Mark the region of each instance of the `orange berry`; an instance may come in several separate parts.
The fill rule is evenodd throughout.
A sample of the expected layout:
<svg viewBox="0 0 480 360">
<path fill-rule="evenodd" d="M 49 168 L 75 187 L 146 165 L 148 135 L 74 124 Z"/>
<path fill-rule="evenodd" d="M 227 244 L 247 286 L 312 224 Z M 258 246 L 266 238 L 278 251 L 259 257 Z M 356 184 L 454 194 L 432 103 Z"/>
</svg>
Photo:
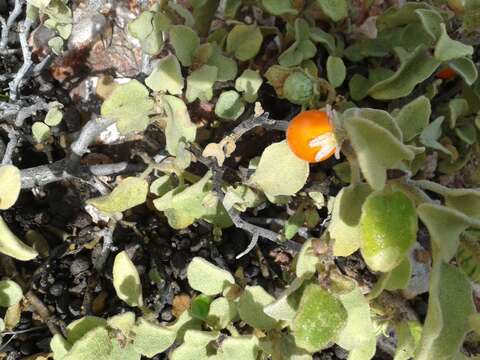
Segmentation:
<svg viewBox="0 0 480 360">
<path fill-rule="evenodd" d="M 445 68 L 439 71 L 436 75 L 438 78 L 446 80 L 451 79 L 456 76 L 456 72 L 451 68 L 449 67 L 445 67 Z"/>
<path fill-rule="evenodd" d="M 334 128 L 326 112 L 317 110 L 311 110 L 302 112 L 293 118 L 288 127 L 286 132 L 287 142 L 293 153 L 298 157 L 309 162 L 314 163 L 320 162 L 325 160 L 332 156 L 336 151 L 337 145 L 334 134 Z"/>
</svg>

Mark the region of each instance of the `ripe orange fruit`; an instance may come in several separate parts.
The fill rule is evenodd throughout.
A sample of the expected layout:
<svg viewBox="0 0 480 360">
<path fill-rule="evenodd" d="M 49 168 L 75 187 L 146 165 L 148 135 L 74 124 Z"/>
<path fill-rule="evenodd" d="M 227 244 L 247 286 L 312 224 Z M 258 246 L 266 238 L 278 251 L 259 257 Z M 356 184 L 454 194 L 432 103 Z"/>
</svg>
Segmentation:
<svg viewBox="0 0 480 360">
<path fill-rule="evenodd" d="M 325 160 L 332 156 L 335 152 L 337 147 L 337 143 L 335 139 L 333 126 L 326 112 L 317 110 L 304 111 L 295 116 L 289 124 L 286 134 L 288 144 L 293 153 L 298 157 L 309 162 L 314 163 L 320 162 Z"/>
<path fill-rule="evenodd" d="M 441 79 L 448 80 L 453 78 L 456 76 L 456 72 L 451 68 L 449 67 L 445 67 L 445 68 L 439 71 L 435 76 Z"/>
</svg>

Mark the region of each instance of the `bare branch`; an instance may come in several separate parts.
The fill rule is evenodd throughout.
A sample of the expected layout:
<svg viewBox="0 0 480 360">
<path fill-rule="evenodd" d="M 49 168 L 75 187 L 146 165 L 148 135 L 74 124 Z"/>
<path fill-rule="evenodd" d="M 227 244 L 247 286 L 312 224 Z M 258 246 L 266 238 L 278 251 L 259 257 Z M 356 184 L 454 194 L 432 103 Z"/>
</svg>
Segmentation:
<svg viewBox="0 0 480 360">
<path fill-rule="evenodd" d="M 19 15 L 21 14 L 22 6 L 24 2 L 24 0 L 15 0 L 15 5 L 6 22 L 2 17 L 0 20 L 0 22 L 2 26 L 2 29 L 0 37 L 0 49 L 5 49 L 8 43 L 9 31 Z"/>
<path fill-rule="evenodd" d="M 24 62 L 12 81 L 9 83 L 10 93 L 10 98 L 12 101 L 16 101 L 18 97 L 18 93 L 20 84 L 26 77 L 29 73 L 33 65 L 33 62 L 31 58 L 31 52 L 28 45 L 28 37 L 32 22 L 27 18 L 20 26 L 19 40 L 21 45 Z"/>
<path fill-rule="evenodd" d="M 4 155 L 3 154 L 2 165 L 12 164 L 12 157 L 15 150 L 18 144 L 19 139 L 19 135 L 17 131 L 15 129 L 11 129 L 13 130 L 10 130 L 8 135 L 9 137 L 9 141 L 6 147 Z"/>
</svg>

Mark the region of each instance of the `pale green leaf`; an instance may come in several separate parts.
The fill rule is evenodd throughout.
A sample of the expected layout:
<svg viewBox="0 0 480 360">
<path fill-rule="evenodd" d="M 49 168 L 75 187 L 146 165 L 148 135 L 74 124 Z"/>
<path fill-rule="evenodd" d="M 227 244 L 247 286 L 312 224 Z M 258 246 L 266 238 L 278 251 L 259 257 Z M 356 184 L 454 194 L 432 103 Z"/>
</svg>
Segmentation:
<svg viewBox="0 0 480 360">
<path fill-rule="evenodd" d="M 45 124 L 49 126 L 58 126 L 61 122 L 63 118 L 63 113 L 58 106 L 53 106 L 48 112 L 44 120 Z"/>
<path fill-rule="evenodd" d="M 401 321 L 395 328 L 397 339 L 397 347 L 395 355 L 394 360 L 408 360 L 414 357 L 415 351 L 419 345 L 422 328 L 422 325 L 417 321 Z"/>
<path fill-rule="evenodd" d="M 372 191 L 369 185 L 365 183 L 356 183 L 342 189 L 342 195 L 339 199 L 339 214 L 342 221 L 346 224 L 350 226 L 355 226 L 359 223 L 361 215 L 362 209 L 363 204 L 365 200 Z"/>
<path fill-rule="evenodd" d="M 206 102 L 211 100 L 213 96 L 213 85 L 217 79 L 217 75 L 218 71 L 216 67 L 208 65 L 204 65 L 197 69 L 190 74 L 187 78 L 187 86 L 186 97 L 188 102 L 192 102 L 198 98 L 201 101 Z"/>
<path fill-rule="evenodd" d="M 21 174 L 20 170 L 16 167 L 12 165 L 2 165 L 0 168 L 0 210 L 5 210 L 13 206 L 17 200 L 19 196 L 21 188 Z"/>
<path fill-rule="evenodd" d="M 110 355 L 113 348 L 112 343 L 107 331 L 104 327 L 97 327 L 87 333 L 80 339 L 74 343 L 71 349 L 61 360 L 89 360 L 93 359 L 100 360 L 111 360 Z"/>
<path fill-rule="evenodd" d="M 38 255 L 37 251 L 23 243 L 16 235 L 11 232 L 6 223 L 0 215 L 0 252 L 21 261 L 28 261 L 34 259 Z"/>
<path fill-rule="evenodd" d="M 196 51 L 200 44 L 200 39 L 196 32 L 189 27 L 184 25 L 173 25 L 170 30 L 170 42 L 175 51 L 175 53 L 180 62 L 184 66 L 191 66 L 194 55 Z"/>
<path fill-rule="evenodd" d="M 217 81 L 228 81 L 232 80 L 236 77 L 238 69 L 237 63 L 234 59 L 224 56 L 218 46 L 214 46 L 212 53 L 207 62 L 208 65 L 215 66 L 218 70 Z"/>
<path fill-rule="evenodd" d="M 128 24 L 128 32 L 134 37 L 139 40 L 143 51 L 147 54 L 152 55 L 156 55 L 162 50 L 164 42 L 163 39 L 163 31 L 165 31 L 169 28 L 171 21 L 166 15 L 158 12 L 144 11 L 135 20 Z"/>
<path fill-rule="evenodd" d="M 346 69 L 345 65 L 343 61 L 340 57 L 334 56 L 328 56 L 326 64 L 327 76 L 328 80 L 333 87 L 339 87 L 344 82 L 346 75 Z"/>
<path fill-rule="evenodd" d="M 425 80 L 432 75 L 440 64 L 441 62 L 430 56 L 422 46 L 418 46 L 413 52 L 401 65 L 397 71 L 390 77 L 373 85 L 369 90 L 369 95 L 375 99 L 382 100 L 389 100 L 403 97 L 411 93 L 415 86 Z"/>
<path fill-rule="evenodd" d="M 71 343 L 70 345 L 63 336 L 59 334 L 54 334 L 50 342 L 50 347 L 53 353 L 54 360 L 63 359 L 63 357 L 67 354 L 71 347 Z"/>
<path fill-rule="evenodd" d="M 295 8 L 293 4 L 292 0 L 263 0 L 261 1 L 262 5 L 266 11 L 273 15 L 279 16 L 282 15 L 296 15 L 298 12 Z"/>
<path fill-rule="evenodd" d="M 219 117 L 223 119 L 230 120 L 235 120 L 243 113 L 245 109 L 245 105 L 239 94 L 234 90 L 229 90 L 221 93 L 219 97 L 215 106 L 215 114 Z"/>
<path fill-rule="evenodd" d="M 235 283 L 233 276 L 228 271 L 224 270 L 202 258 L 198 257 L 194 257 L 188 266 L 187 271 L 187 278 L 190 286 L 194 289 L 206 295 L 216 295 L 220 293 L 228 286 Z"/>
<path fill-rule="evenodd" d="M 122 313 L 111 317 L 107 319 L 107 323 L 110 328 L 118 330 L 126 337 L 128 337 L 131 331 L 135 324 L 135 313 L 128 311 L 129 312 Z"/>
<path fill-rule="evenodd" d="M 370 194 L 363 205 L 360 223 L 362 228 L 362 237 L 361 252 L 365 261 L 370 268 L 375 271 L 388 272 L 392 270 L 402 262 L 411 246 L 415 243 L 418 226 L 418 222 L 414 204 L 402 191 L 389 191 L 387 190 Z"/>
<path fill-rule="evenodd" d="M 293 238 L 297 233 L 298 231 L 303 225 L 305 221 L 305 216 L 304 212 L 302 208 L 298 208 L 294 213 L 285 223 L 283 231 L 286 239 L 289 240 Z"/>
<path fill-rule="evenodd" d="M 357 155 L 360 167 L 365 178 L 371 187 L 375 190 L 383 188 L 386 180 L 386 170 L 392 168 L 402 160 L 413 160 L 414 154 L 409 148 L 404 145 L 387 130 L 371 121 L 361 118 L 349 118 L 344 124 L 353 147 Z"/>
<path fill-rule="evenodd" d="M 371 85 L 368 79 L 362 75 L 358 74 L 355 74 L 350 78 L 349 83 L 349 91 L 351 98 L 355 101 L 359 101 L 366 97 L 368 94 L 369 89 Z"/>
<path fill-rule="evenodd" d="M 139 205 L 145 202 L 148 192 L 148 184 L 144 179 L 133 177 L 128 177 L 121 181 L 110 194 L 96 198 L 87 200 L 87 204 L 93 205 L 100 211 L 111 214 L 118 212 L 122 212 Z"/>
<path fill-rule="evenodd" d="M 171 360 L 202 360 L 208 358 L 207 349 L 207 345 L 217 339 L 219 335 L 218 332 L 214 332 L 194 330 L 186 330 L 184 338 L 184 343 L 180 346 L 174 350 L 171 356 Z"/>
<path fill-rule="evenodd" d="M 49 126 L 42 122 L 34 122 L 32 125 L 32 134 L 34 138 L 37 143 L 41 143 L 45 142 L 50 138 L 51 134 L 51 132 Z"/>
<path fill-rule="evenodd" d="M 293 195 L 303 187 L 307 180 L 309 173 L 309 163 L 298 158 L 290 149 L 285 141 L 270 145 L 266 148 L 263 153 L 255 173 L 252 179 L 265 193 L 271 196 L 286 195 L 286 196 Z"/>
<path fill-rule="evenodd" d="M 458 74 L 459 74 L 468 85 L 472 85 L 476 81 L 478 77 L 478 70 L 475 64 L 470 58 L 466 57 L 460 57 L 449 62 L 449 66 Z"/>
<path fill-rule="evenodd" d="M 259 351 L 258 344 L 258 338 L 254 336 L 248 336 L 231 336 L 226 338 L 222 343 L 218 350 L 216 359 L 221 360 L 256 360 Z"/>
<path fill-rule="evenodd" d="M 349 5 L 348 0 L 316 0 L 317 3 L 322 11 L 331 19 L 335 22 L 337 22 L 343 19 L 348 16 L 348 11 Z"/>
<path fill-rule="evenodd" d="M 220 297 L 212 301 L 210 305 L 209 310 L 206 321 L 208 324 L 216 329 L 224 329 L 234 320 L 237 315 L 237 311 L 235 303 L 223 297 Z"/>
<path fill-rule="evenodd" d="M 243 93 L 243 97 L 246 101 L 251 103 L 255 102 L 258 96 L 258 91 L 262 84 L 263 80 L 261 76 L 257 71 L 246 69 L 241 76 L 236 79 L 235 84 L 235 89 L 240 92 Z"/>
<path fill-rule="evenodd" d="M 272 303 L 275 299 L 260 286 L 246 286 L 238 301 L 237 310 L 241 319 L 254 328 L 267 330 L 275 328 L 277 325 L 277 321 L 273 318 L 269 316 L 263 311 L 264 307 Z"/>
<path fill-rule="evenodd" d="M 425 128 L 420 135 L 420 142 L 424 145 L 431 148 L 441 151 L 447 155 L 451 155 L 450 151 L 446 148 L 439 142 L 437 141 L 441 135 L 442 131 L 441 127 L 445 117 L 438 117 Z"/>
<path fill-rule="evenodd" d="M 101 109 L 101 115 L 108 119 L 116 121 L 117 127 L 121 134 L 125 134 L 136 131 L 142 131 L 147 128 L 149 121 L 148 115 L 152 112 L 154 103 L 150 96 L 147 88 L 137 80 L 130 81 L 116 86 L 108 98 L 103 102 Z"/>
<path fill-rule="evenodd" d="M 396 116 L 395 119 L 403 134 L 405 141 L 409 141 L 418 135 L 427 127 L 431 113 L 431 107 L 429 99 L 424 96 L 420 96 L 403 107 Z"/>
<path fill-rule="evenodd" d="M 86 334 L 90 331 L 96 328 L 101 327 L 106 327 L 107 323 L 105 319 L 99 317 L 93 316 L 85 316 L 72 322 L 67 326 L 67 339 L 68 343 L 72 344 L 76 342 L 82 338 Z"/>
<path fill-rule="evenodd" d="M 346 119 L 350 117 L 358 117 L 363 118 L 369 120 L 382 127 L 389 131 L 392 135 L 400 141 L 402 141 L 403 137 L 402 132 L 400 128 L 393 117 L 386 111 L 377 109 L 369 108 L 355 108 L 355 107 L 346 110 L 343 114 Z"/>
<path fill-rule="evenodd" d="M 152 72 L 145 80 L 145 84 L 154 91 L 163 92 L 167 92 L 174 95 L 181 95 L 184 85 L 184 81 L 181 72 L 180 64 L 175 56 L 170 54 L 159 60 Z"/>
<path fill-rule="evenodd" d="M 172 175 L 168 174 L 169 175 L 165 175 L 161 176 L 152 182 L 150 186 L 150 192 L 160 197 L 170 191 L 175 187 L 174 182 L 172 178 Z"/>
<path fill-rule="evenodd" d="M 319 351 L 327 347 L 332 343 L 337 341 L 338 337 L 346 325 L 348 315 L 346 310 L 341 301 L 320 286 L 315 284 L 311 284 L 305 289 L 301 299 L 298 311 L 293 323 L 293 331 L 295 338 L 296 344 L 300 347 L 310 352 L 314 352 Z"/>
<path fill-rule="evenodd" d="M 133 343 L 133 346 L 136 351 L 147 357 L 152 357 L 159 353 L 163 352 L 173 345 L 176 337 L 176 332 L 172 330 L 153 323 L 149 322 L 142 318 L 139 318 L 137 324 L 132 329 L 132 331 L 135 335 Z"/>
<path fill-rule="evenodd" d="M 323 45 L 330 54 L 334 53 L 336 48 L 335 43 L 335 38 L 330 34 L 317 27 L 315 27 L 310 29 L 310 33 L 309 35 L 311 40 L 317 43 L 319 43 Z"/>
<path fill-rule="evenodd" d="M 186 143 L 194 141 L 196 136 L 196 126 L 191 120 L 185 103 L 180 99 L 174 96 L 168 95 L 161 96 L 161 98 L 167 117 L 167 124 L 165 129 L 166 143 L 166 150 L 172 155 L 176 156 L 179 149 L 179 144 L 182 142 Z"/>
<path fill-rule="evenodd" d="M 233 53 L 236 59 L 243 61 L 249 60 L 255 57 L 260 49 L 263 40 L 263 36 L 258 25 L 246 25 L 242 24 L 240 25 L 236 25 L 229 33 L 227 37 L 227 49 L 228 53 Z"/>
<path fill-rule="evenodd" d="M 288 322 L 290 326 L 297 312 L 300 298 L 299 296 L 300 290 L 297 294 L 297 290 L 301 289 L 305 279 L 305 277 L 296 277 L 293 281 L 278 297 L 275 301 L 264 307 L 264 313 L 273 318 L 277 320 L 282 320 Z"/>
<path fill-rule="evenodd" d="M 17 304 L 21 300 L 23 296 L 23 292 L 20 286 L 15 282 L 11 280 L 2 280 L 0 283 L 0 307 L 9 307 Z"/>
<path fill-rule="evenodd" d="M 416 9 L 415 12 L 419 18 L 425 30 L 433 41 L 437 41 L 440 37 L 442 33 L 441 24 L 443 22 L 443 18 L 441 16 L 436 10 L 432 9 Z"/>
<path fill-rule="evenodd" d="M 56 36 L 48 40 L 48 45 L 52 50 L 52 52 L 56 55 L 61 55 L 64 45 L 64 41 L 61 36 Z"/>
<path fill-rule="evenodd" d="M 142 287 L 137 269 L 124 250 L 116 255 L 113 267 L 113 284 L 118 297 L 130 306 L 143 306 Z"/>
<path fill-rule="evenodd" d="M 296 276 L 300 278 L 309 274 L 314 274 L 316 271 L 316 266 L 319 262 L 319 259 L 315 253 L 312 242 L 312 239 L 309 239 L 303 244 L 301 249 L 297 256 L 295 270 Z"/>
<path fill-rule="evenodd" d="M 447 33 L 445 24 L 440 24 L 441 30 L 441 35 L 436 44 L 434 52 L 434 57 L 440 61 L 448 61 L 454 59 L 460 58 L 466 56 L 471 56 L 473 53 L 473 47 L 469 45 L 466 45 L 456 40 L 451 39 Z"/>
<path fill-rule="evenodd" d="M 302 72 L 298 71 L 292 73 L 284 80 L 282 93 L 285 98 L 294 104 L 303 105 L 309 102 L 312 98 L 314 94 L 314 84 L 312 79 Z"/>
</svg>

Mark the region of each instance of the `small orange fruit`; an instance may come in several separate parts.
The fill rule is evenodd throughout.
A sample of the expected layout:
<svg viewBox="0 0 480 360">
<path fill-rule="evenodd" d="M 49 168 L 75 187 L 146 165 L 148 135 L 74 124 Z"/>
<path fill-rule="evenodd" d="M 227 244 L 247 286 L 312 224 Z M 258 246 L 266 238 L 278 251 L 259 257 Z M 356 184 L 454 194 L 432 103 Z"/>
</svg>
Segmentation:
<svg viewBox="0 0 480 360">
<path fill-rule="evenodd" d="M 436 77 L 442 79 L 447 80 L 451 79 L 455 77 L 456 73 L 453 69 L 449 67 L 445 67 L 445 68 L 439 71 L 436 75 Z"/>
<path fill-rule="evenodd" d="M 337 143 L 334 134 L 334 128 L 326 112 L 317 110 L 304 111 L 295 116 L 289 124 L 286 134 L 288 144 L 293 153 L 298 157 L 309 162 L 314 163 L 320 162 L 326 160 L 334 154 L 337 148 Z"/>
</svg>

